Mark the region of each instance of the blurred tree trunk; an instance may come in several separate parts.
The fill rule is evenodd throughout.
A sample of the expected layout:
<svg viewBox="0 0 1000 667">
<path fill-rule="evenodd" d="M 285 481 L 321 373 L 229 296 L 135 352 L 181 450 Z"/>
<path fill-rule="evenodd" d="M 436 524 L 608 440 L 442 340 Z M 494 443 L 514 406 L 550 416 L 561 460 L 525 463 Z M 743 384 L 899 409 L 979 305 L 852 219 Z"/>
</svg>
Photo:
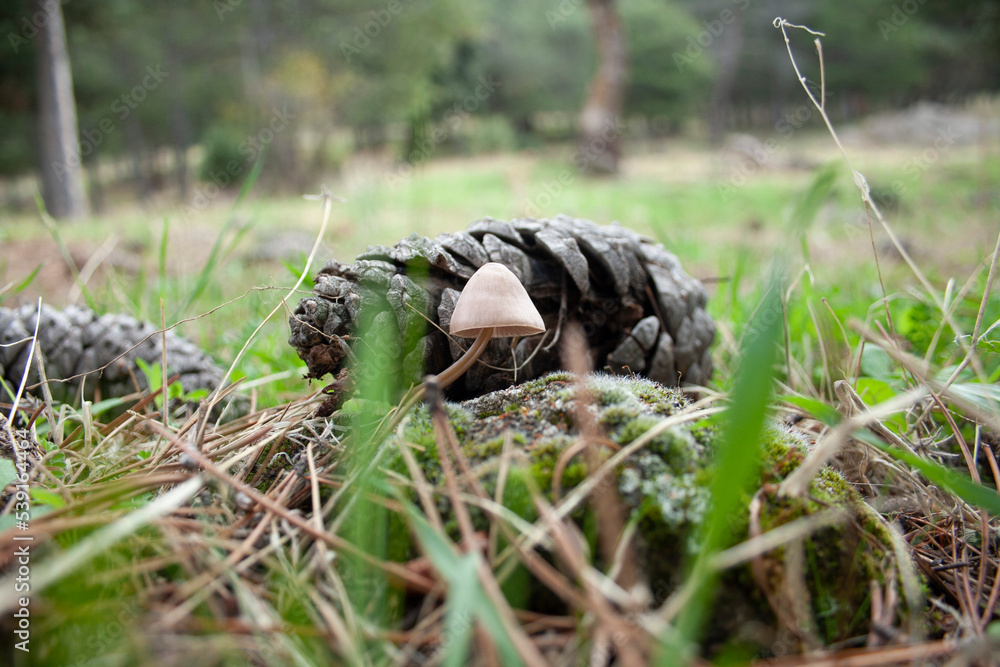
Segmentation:
<svg viewBox="0 0 1000 667">
<path fill-rule="evenodd" d="M 714 145 L 720 145 L 728 127 L 728 116 L 731 109 L 734 86 L 743 51 L 744 37 L 744 11 L 735 11 L 733 22 L 727 26 L 717 42 L 716 61 L 717 70 L 709 106 L 709 140 Z"/>
<path fill-rule="evenodd" d="M 43 196 L 47 210 L 55 218 L 83 218 L 89 213 L 83 183 L 83 176 L 72 77 L 62 13 L 61 3 L 44 0 L 35 0 L 35 11 L 47 16 L 38 33 L 37 79 L 38 91 L 38 122 L 40 138 L 40 167 Z"/>
<path fill-rule="evenodd" d="M 616 173 L 621 155 L 621 118 L 628 75 L 626 44 L 621 21 L 616 12 L 614 0 L 590 0 L 589 7 L 599 61 L 597 71 L 590 85 L 588 94 L 580 118 L 580 150 L 578 154 L 577 164 L 582 170 L 595 173 Z"/>
</svg>

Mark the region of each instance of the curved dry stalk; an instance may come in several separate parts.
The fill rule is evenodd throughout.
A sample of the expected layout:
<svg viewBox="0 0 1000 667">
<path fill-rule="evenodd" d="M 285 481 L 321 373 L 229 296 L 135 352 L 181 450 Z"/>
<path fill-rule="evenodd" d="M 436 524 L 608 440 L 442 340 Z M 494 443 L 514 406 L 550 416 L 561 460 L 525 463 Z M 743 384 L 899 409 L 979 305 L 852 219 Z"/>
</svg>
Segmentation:
<svg viewBox="0 0 1000 667">
<path fill-rule="evenodd" d="M 853 167 L 847 152 L 840 140 L 826 111 L 824 99 L 818 100 L 808 86 L 806 78 L 801 72 L 795 59 L 786 28 L 802 29 L 818 37 L 814 40 L 822 72 L 824 67 L 821 41 L 817 38 L 824 35 L 805 26 L 791 23 L 778 16 L 773 22 L 774 27 L 781 30 L 792 66 L 800 83 L 812 103 L 819 112 L 830 134 L 840 151 L 861 194 L 862 200 L 867 210 L 871 210 L 893 245 L 954 331 L 960 344 L 967 355 L 972 355 L 973 347 L 964 338 L 962 330 L 949 312 L 941 297 L 914 261 L 905 247 L 898 239 L 871 195 L 871 190 L 866 178 Z M 973 356 L 972 363 L 982 383 L 987 384 L 985 375 L 977 362 L 977 357 Z M 882 285 L 883 299 L 885 299 L 885 289 Z M 825 86 L 821 93 L 825 95 Z M 886 305 L 888 319 L 888 304 Z M 877 252 L 875 256 L 877 263 Z"/>
<path fill-rule="evenodd" d="M 287 300 L 295 295 L 308 274 L 313 261 L 318 251 L 328 225 L 333 201 L 345 201 L 329 193 L 325 187 L 320 195 L 306 195 L 307 198 L 311 197 L 321 199 L 323 203 L 323 213 L 321 225 L 300 276 L 293 286 L 251 333 L 231 363 L 219 384 L 206 401 L 208 411 L 212 410 L 220 399 L 219 395 L 225 386 L 228 379 L 259 333 L 270 319 L 280 310 L 287 307 Z"/>
</svg>

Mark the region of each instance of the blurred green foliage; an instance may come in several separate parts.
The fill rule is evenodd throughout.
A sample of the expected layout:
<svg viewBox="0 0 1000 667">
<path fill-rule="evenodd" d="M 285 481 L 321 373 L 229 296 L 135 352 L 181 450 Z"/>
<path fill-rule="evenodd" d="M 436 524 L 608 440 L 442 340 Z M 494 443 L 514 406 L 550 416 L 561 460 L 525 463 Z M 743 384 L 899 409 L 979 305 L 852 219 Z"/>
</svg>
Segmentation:
<svg viewBox="0 0 1000 667">
<path fill-rule="evenodd" d="M 293 131 L 278 134 L 268 152 L 275 177 L 265 172 L 262 182 L 297 187 L 307 169 L 337 169 L 346 145 L 356 149 L 397 142 L 410 147 L 397 153 L 408 159 L 418 141 L 430 136 L 436 151 L 480 152 L 535 144 L 540 138 L 570 136 L 596 63 L 587 4 L 568 0 L 433 0 L 316 0 L 309 2 L 249 0 L 179 1 L 154 5 L 126 0 L 77 0 L 63 6 L 72 63 L 84 162 L 129 155 L 137 175 L 154 184 L 164 168 L 153 156 L 158 147 L 184 148 L 219 140 L 217 125 L 240 127 L 253 134 L 266 127 L 276 108 L 293 114 Z M 629 77 L 625 115 L 653 133 L 673 132 L 721 102 L 733 119 L 760 118 L 799 98 L 794 79 L 785 76 L 786 59 L 770 23 L 776 14 L 826 31 L 826 81 L 837 97 L 832 113 L 850 115 L 923 97 L 949 99 L 999 87 L 1000 66 L 994 57 L 1000 45 L 1000 0 L 910 5 L 886 0 L 751 3 L 744 0 L 622 0 L 616 5 L 627 34 Z M 34 166 L 35 57 L 37 26 L 47 19 L 31 0 L 8 0 L 0 9 L 0 119 L 9 130 L 0 140 L 0 175 L 29 172 Z M 737 48 L 737 69 L 731 90 L 716 89 L 719 57 L 724 48 Z M 167 72 L 161 83 L 149 86 L 149 67 Z"/>
</svg>

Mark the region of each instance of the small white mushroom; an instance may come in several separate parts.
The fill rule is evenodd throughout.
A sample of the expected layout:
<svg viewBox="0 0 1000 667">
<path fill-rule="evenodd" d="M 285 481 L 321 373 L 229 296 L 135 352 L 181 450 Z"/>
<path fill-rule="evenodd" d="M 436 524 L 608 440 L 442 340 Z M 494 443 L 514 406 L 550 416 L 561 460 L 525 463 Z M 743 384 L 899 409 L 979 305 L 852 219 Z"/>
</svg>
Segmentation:
<svg viewBox="0 0 1000 667">
<path fill-rule="evenodd" d="M 524 287 L 515 275 L 504 265 L 492 262 L 481 266 L 469 280 L 461 294 L 451 318 L 450 329 L 451 335 L 462 337 L 475 337 L 475 341 L 455 363 L 437 376 L 436 381 L 440 388 L 446 387 L 463 375 L 475 362 L 483 352 L 492 338 L 538 334 L 545 332 L 545 324 Z"/>
</svg>

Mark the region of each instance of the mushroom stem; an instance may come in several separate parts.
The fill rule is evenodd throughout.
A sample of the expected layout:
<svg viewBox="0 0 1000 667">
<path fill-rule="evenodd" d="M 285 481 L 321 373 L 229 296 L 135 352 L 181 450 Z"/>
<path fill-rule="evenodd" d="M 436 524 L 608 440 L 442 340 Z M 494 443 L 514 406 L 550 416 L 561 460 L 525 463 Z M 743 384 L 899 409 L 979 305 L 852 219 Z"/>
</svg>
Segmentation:
<svg viewBox="0 0 1000 667">
<path fill-rule="evenodd" d="M 436 376 L 436 382 L 442 390 L 447 387 L 468 371 L 485 350 L 493 335 L 494 328 L 487 328 L 480 331 L 472 344 L 463 355 L 450 366 Z"/>
<path fill-rule="evenodd" d="M 434 377 L 439 390 L 443 390 L 464 374 L 476 361 L 482 354 L 490 341 L 494 330 L 493 328 L 487 328 L 480 331 L 473 343 L 462 356 L 446 369 Z M 396 428 L 406 415 L 413 407 L 425 398 L 427 383 L 426 381 L 410 391 L 396 410 L 377 439 L 379 442 Z"/>
</svg>

